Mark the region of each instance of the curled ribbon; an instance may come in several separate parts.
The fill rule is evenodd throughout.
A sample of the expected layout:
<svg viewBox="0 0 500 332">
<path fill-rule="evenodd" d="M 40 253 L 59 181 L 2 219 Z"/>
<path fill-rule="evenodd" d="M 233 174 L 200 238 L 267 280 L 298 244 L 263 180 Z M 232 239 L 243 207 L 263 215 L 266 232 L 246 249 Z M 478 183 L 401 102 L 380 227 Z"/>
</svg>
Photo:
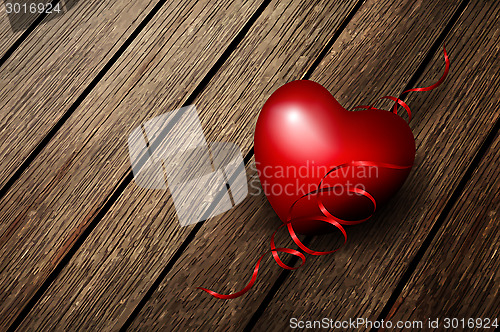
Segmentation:
<svg viewBox="0 0 500 332">
<path fill-rule="evenodd" d="M 359 188 L 348 188 L 347 190 L 351 192 L 365 197 L 369 199 L 373 205 L 373 211 L 369 216 L 363 219 L 352 221 L 344 220 L 336 217 L 327 210 L 323 203 L 319 194 L 329 192 L 343 186 L 339 184 L 332 186 L 323 186 L 324 181 L 329 175 L 334 173 L 343 168 L 353 166 L 368 166 L 399 170 L 410 169 L 413 165 L 400 165 L 369 161 L 353 161 L 336 166 L 328 171 L 319 182 L 317 189 L 306 194 L 298 198 L 291 206 L 288 212 L 286 221 L 272 235 L 270 241 L 270 250 L 261 255 L 256 264 L 251 279 L 244 288 L 237 292 L 225 295 L 202 287 L 196 287 L 219 299 L 233 299 L 241 296 L 251 289 L 256 280 L 260 264 L 265 255 L 271 252 L 276 263 L 281 267 L 288 270 L 296 270 L 305 264 L 306 259 L 304 254 L 300 251 L 288 248 L 276 248 L 274 239 L 276 234 L 282 227 L 286 226 L 291 237 L 295 244 L 306 253 L 317 256 L 330 254 L 335 252 L 342 248 L 347 242 L 347 234 L 343 226 L 355 224 L 368 220 L 375 212 L 377 207 L 375 198 L 367 192 Z M 325 222 L 337 228 L 342 234 L 344 238 L 344 242 L 339 248 L 329 251 L 316 251 L 309 248 L 300 241 L 293 228 L 293 222 L 309 221 L 314 220 Z M 313 194 L 317 204 L 323 216 L 292 218 L 293 209 L 300 200 Z M 441 78 L 434 84 L 428 87 L 410 89 L 402 92 L 400 96 L 409 92 L 420 92 L 433 90 L 439 86 L 445 79 L 449 71 L 450 62 L 445 47 L 443 47 L 444 51 L 445 64 L 445 71 Z M 300 258 L 302 262 L 299 266 L 295 267 L 285 264 L 279 257 L 278 252 L 286 253 Z M 384 96 L 379 99 L 388 99 L 395 102 L 392 112 L 396 115 L 398 105 L 402 106 L 406 111 L 409 117 L 408 123 L 411 119 L 411 112 L 409 106 L 399 98 L 388 96 Z M 380 110 L 370 105 L 360 105 L 353 109 L 367 109 Z"/>
<path fill-rule="evenodd" d="M 445 70 L 441 78 L 437 82 L 430 86 L 421 88 L 415 88 L 403 91 L 400 96 L 400 97 L 405 94 L 411 92 L 421 92 L 430 91 L 440 86 L 447 76 L 449 72 L 450 63 L 448 55 L 444 45 L 443 50 L 445 62 Z M 408 123 L 411 121 L 412 115 L 411 111 L 408 105 L 402 100 L 398 98 L 391 96 L 385 96 L 378 99 L 388 99 L 394 101 L 395 105 L 393 106 L 392 111 L 395 114 L 397 114 L 397 109 L 398 105 L 402 106 L 405 110 L 409 116 Z M 380 110 L 376 108 L 371 105 L 362 105 L 354 107 L 353 109 L 367 109 Z"/>
</svg>

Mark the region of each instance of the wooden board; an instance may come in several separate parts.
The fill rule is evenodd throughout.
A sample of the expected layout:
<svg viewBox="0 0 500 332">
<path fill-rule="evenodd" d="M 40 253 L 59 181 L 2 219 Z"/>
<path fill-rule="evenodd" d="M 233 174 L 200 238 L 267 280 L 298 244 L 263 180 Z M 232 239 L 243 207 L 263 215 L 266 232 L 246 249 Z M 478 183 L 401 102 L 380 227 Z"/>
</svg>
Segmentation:
<svg viewBox="0 0 500 332">
<path fill-rule="evenodd" d="M 449 214 L 411 278 L 386 319 L 393 321 L 402 320 L 412 321 L 417 320 L 425 322 L 439 318 L 439 325 L 442 329 L 446 323 L 457 324 L 459 329 L 464 329 L 463 322 L 446 322 L 445 318 L 465 318 L 465 329 L 479 328 L 477 318 L 489 318 L 491 327 L 495 319 L 500 319 L 500 261 L 498 257 L 500 238 L 499 227 L 500 193 L 500 135 L 496 140 L 482 160 L 459 199 Z M 472 324 L 468 318 L 475 318 Z M 483 327 L 487 320 L 482 320 Z"/>
<path fill-rule="evenodd" d="M 143 190 L 132 182 L 121 196 L 119 201 L 103 219 L 61 274 L 46 293 L 50 298 L 42 298 L 39 303 L 42 307 L 36 307 L 23 323 L 41 328 L 58 328 L 67 329 L 93 327 L 104 329 L 115 329 L 122 325 L 166 264 L 186 238 L 193 227 L 179 227 L 168 191 Z M 253 125 L 259 108 L 255 103 L 263 103 L 272 91 L 287 81 L 303 75 L 348 13 L 355 6 L 356 2 L 329 4 L 326 0 L 305 4 L 274 1 L 266 9 L 252 27 L 245 38 L 195 102 L 208 141 L 234 141 L 244 144 L 243 153 L 251 148 Z M 126 157 L 126 143 L 115 147 L 125 153 L 118 161 L 128 168 L 129 162 Z M 70 302 L 62 303 L 57 294 L 72 294 L 77 297 Z M 138 88 L 129 94 L 135 97 L 144 93 L 144 88 Z M 87 270 L 85 274 L 73 275 L 74 270 Z M 172 104 L 169 108 L 163 106 L 159 112 L 175 108 Z M 86 300 L 90 298 L 96 299 L 99 303 Z M 224 116 L 225 111 L 232 116 Z M 158 98 L 151 101 L 161 102 Z"/>
<path fill-rule="evenodd" d="M 269 217 L 271 209 L 261 194 L 259 197 L 250 197 L 241 205 L 226 215 L 204 223 L 188 247 L 165 278 L 158 289 L 134 322 L 131 328 L 146 330 L 163 328 L 184 327 L 206 329 L 232 329 L 245 326 L 281 272 L 268 256 L 264 262 L 255 291 L 235 300 L 224 302 L 209 297 L 195 288 L 200 285 L 224 292 L 236 291 L 243 287 L 247 281 L 258 256 L 269 248 L 269 237 L 280 223 L 275 217 L 273 222 Z M 328 74 L 339 79 L 346 79 L 336 73 L 359 59 L 352 54 L 372 54 L 374 49 L 383 54 L 395 49 L 395 41 L 414 55 L 419 49 L 428 49 L 439 32 L 446 24 L 456 7 L 449 7 L 445 2 L 436 4 L 433 8 L 405 6 L 405 9 L 395 6 L 398 14 L 413 12 L 416 17 L 433 17 L 426 22 L 435 29 L 422 29 L 422 34 L 405 34 L 411 23 L 393 20 L 389 12 L 384 18 L 386 22 L 394 22 L 389 31 L 402 31 L 397 34 L 387 32 L 390 37 L 383 44 L 373 45 L 369 38 L 364 39 L 361 35 L 350 44 L 344 44 L 348 37 L 342 34 L 340 40 L 344 42 L 342 49 L 346 54 L 335 54 L 338 60 Z M 405 83 L 398 77 L 410 77 L 412 72 L 417 68 L 426 52 L 422 52 L 419 57 L 409 59 L 405 64 L 395 68 L 393 73 L 387 71 L 376 56 L 365 59 L 369 66 L 371 61 L 377 63 L 379 71 L 371 73 L 385 82 L 377 87 L 379 95 L 392 88 L 399 90 L 403 88 Z M 366 2 L 346 29 L 348 35 L 354 26 L 368 35 L 380 32 L 380 26 L 373 23 L 381 8 L 390 7 L 396 3 Z M 55 304 L 55 297 L 48 294 L 61 294 L 72 281 L 75 267 L 83 265 L 79 261 L 86 260 L 85 255 L 110 234 L 99 227 L 97 232 L 103 232 L 102 236 L 96 237 L 93 243 L 84 246 L 87 248 L 70 267 L 61 280 L 56 282 L 59 287 L 49 289 L 46 298 Z M 371 77 L 365 77 L 357 87 L 352 87 L 354 95 L 359 95 Z M 129 203 L 117 203 L 116 211 L 129 210 Z M 36 306 L 36 311 L 43 308 L 48 314 L 50 306 Z M 121 215 L 115 214 L 110 220 L 125 219 Z M 80 287 L 99 282 L 96 280 L 83 283 Z M 158 210 L 159 215 L 166 216 L 164 210 Z M 438 12 L 444 16 L 435 17 L 434 12 Z M 164 260 L 163 266 L 169 265 L 169 260 Z M 166 233 L 162 227 L 157 233 Z M 384 57 L 389 62 L 394 61 L 389 57 Z M 335 52 L 339 52 L 339 47 L 334 46 Z M 279 243 L 286 243 L 282 236 Z M 228 70 L 239 66 L 227 66 Z M 258 94 L 254 94 L 250 102 L 254 100 Z M 142 211 L 146 212 L 150 207 L 146 206 Z M 156 265 L 151 265 L 153 270 L 157 269 Z M 283 82 L 275 82 L 279 87 Z M 268 97 L 272 90 L 264 96 Z"/>
<path fill-rule="evenodd" d="M 472 1 L 446 38 L 446 42 L 452 62 L 452 70 L 443 87 L 429 93 L 411 96 L 408 101 L 414 111 L 415 116 L 411 126 L 416 137 L 417 147 L 415 167 L 400 193 L 369 222 L 347 229 L 349 241 L 345 248 L 333 255 L 313 258 L 309 260 L 306 268 L 293 272 L 275 294 L 255 326 L 256 331 L 264 328 L 272 330 L 288 326 L 291 318 L 310 320 L 326 317 L 341 321 L 359 317 L 375 321 L 378 317 L 428 233 L 442 212 L 451 194 L 470 164 L 489 131 L 500 116 L 498 90 L 500 79 L 496 72 L 499 65 L 499 49 L 495 46 L 500 27 L 498 23 L 500 4 L 495 2 Z M 438 51 L 416 86 L 425 86 L 441 75 L 443 68 L 442 53 Z M 315 237 L 309 247 L 325 250 L 340 244 L 333 237 Z M 312 76 L 321 82 L 329 76 L 319 74 Z"/>
<path fill-rule="evenodd" d="M 55 19 L 46 18 L 26 39 L 7 60 L 2 66 L 0 74 L 0 107 L 4 115 L 0 119 L 0 189 L 4 186 L 26 158 L 37 146 L 57 122 L 66 112 L 103 68 L 152 9 L 159 0 L 133 1 L 108 1 L 80 1 L 71 10 Z M 5 230 L 0 227 L 0 235 Z"/>
<path fill-rule="evenodd" d="M 2 273 L 0 277 L 0 329 L 11 323 L 91 222 L 131 167 L 127 155 L 127 137 L 129 132 L 148 118 L 179 106 L 197 87 L 236 35 L 260 5 L 261 1 L 214 1 L 207 4 L 194 1 L 173 1 L 165 4 L 152 21 L 128 48 L 71 116 L 62 128 L 0 202 L 2 222 L 0 226 L 0 266 Z M 38 104 L 36 109 L 29 108 L 32 113 L 42 113 L 44 119 L 60 109 L 61 105 L 70 102 L 66 93 L 77 94 L 77 90 L 68 88 L 67 84 L 82 84 L 73 80 L 78 73 L 87 67 L 85 63 L 93 60 L 92 54 L 97 49 L 90 38 L 86 44 L 78 40 L 85 29 L 81 26 L 95 24 L 89 33 L 103 38 L 97 31 L 106 32 L 107 47 L 116 42 L 108 29 L 123 33 L 123 26 L 130 34 L 130 21 L 117 21 L 109 28 L 110 21 L 102 17 L 138 18 L 138 2 L 127 3 L 123 12 L 109 2 L 101 2 L 95 9 L 101 22 L 91 19 L 77 26 L 74 17 L 69 28 L 60 21 L 59 34 L 48 32 L 44 43 L 37 43 L 36 47 L 61 41 L 60 32 L 74 33 L 65 37 L 79 42 L 78 54 L 88 54 L 66 71 L 59 68 L 62 60 L 72 55 L 66 51 L 53 65 L 39 69 L 53 89 L 43 88 L 51 108 Z M 67 78 L 62 81 L 51 81 L 49 73 L 57 67 L 56 73 L 64 73 Z M 80 8 L 75 9 L 74 15 L 84 15 L 86 5 L 83 1 Z M 14 124 L 18 126 L 32 126 L 18 119 Z M 12 58 L 13 63 L 20 61 L 21 53 Z M 223 15 L 227 11 L 233 12 L 234 16 Z M 36 56 L 42 56 L 39 51 L 32 50 Z M 15 91 L 11 91 L 13 99 L 18 95 Z M 22 74 L 34 79 L 28 72 Z M 63 95 L 56 93 L 58 89 Z"/>
</svg>

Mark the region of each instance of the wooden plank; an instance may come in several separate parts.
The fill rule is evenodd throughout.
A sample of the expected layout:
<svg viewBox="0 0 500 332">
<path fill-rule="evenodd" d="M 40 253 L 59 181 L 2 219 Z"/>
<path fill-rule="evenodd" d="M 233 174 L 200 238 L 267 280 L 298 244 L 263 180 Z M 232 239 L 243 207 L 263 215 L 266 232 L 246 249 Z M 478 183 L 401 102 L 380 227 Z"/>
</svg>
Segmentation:
<svg viewBox="0 0 500 332">
<path fill-rule="evenodd" d="M 500 239 L 499 227 L 500 189 L 500 137 L 499 135 L 475 171 L 466 188 L 451 211 L 410 280 L 397 300 L 386 320 L 405 320 L 409 321 L 420 320 L 425 322 L 439 318 L 439 326 L 443 328 L 447 318 L 465 318 L 465 326 L 459 321 L 458 329 L 479 329 L 480 325 L 470 325 L 469 318 L 490 318 L 490 323 L 500 318 L 500 260 L 498 255 Z M 471 324 L 480 324 L 478 320 Z"/>
<path fill-rule="evenodd" d="M 84 327 L 90 324 L 120 326 L 176 251 L 191 229 L 178 227 L 168 194 L 141 191 L 132 183 L 52 285 L 23 324 L 27 326 L 67 328 Z M 242 298 L 223 304 L 194 289 L 199 285 L 239 288 L 244 282 L 257 254 L 267 247 L 269 236 L 277 225 L 277 221 L 269 223 L 269 206 L 262 207 L 263 197 L 251 196 L 239 207 L 225 215 L 205 223 L 175 268 L 167 277 L 163 285 L 159 306 L 153 306 L 152 320 L 138 319 L 143 329 L 149 329 L 158 318 L 157 326 L 167 328 L 183 323 L 207 328 L 214 327 L 221 329 L 244 325 L 263 298 L 280 272 L 274 265 L 262 271 L 261 281 L 269 277 L 269 282 L 261 282 L 256 291 Z M 227 62 L 208 87 L 195 102 L 200 110 L 212 110 L 209 116 L 200 114 L 209 141 L 227 140 L 239 144 L 244 152 L 250 151 L 255 118 L 263 103 L 275 89 L 289 80 L 299 78 L 306 70 L 317 52 L 308 53 L 312 42 L 325 45 L 324 39 L 317 43 L 316 38 L 326 38 L 322 24 L 329 24 L 328 31 L 333 31 L 341 19 L 324 14 L 343 12 L 334 8 L 326 10 L 324 2 L 318 2 L 312 15 L 320 15 L 316 20 L 292 20 L 288 15 L 278 19 L 284 8 L 272 9 L 277 14 L 268 13 L 262 17 L 272 16 L 278 18 L 257 23 L 234 55 Z M 377 88 L 379 95 L 391 88 L 401 90 L 405 83 L 398 77 L 409 77 L 426 53 L 416 54 L 422 49 L 428 49 L 439 32 L 446 24 L 456 7 L 440 2 L 431 7 L 404 5 L 400 8 L 395 2 L 387 1 L 383 3 L 372 1 L 366 3 L 346 32 L 348 36 L 354 27 L 367 33 L 377 33 L 381 25 L 373 23 L 381 9 L 392 6 L 397 7 L 396 15 L 413 13 L 420 17 L 428 17 L 421 31 L 405 35 L 412 23 L 398 21 L 388 12 L 384 18 L 398 34 L 392 33 L 384 45 L 374 45 L 360 35 L 350 45 L 343 45 L 347 52 L 339 63 L 348 65 L 354 54 L 367 54 L 382 47 L 381 53 L 395 51 L 395 42 L 417 56 L 390 73 L 381 65 L 377 74 L 385 79 Z M 289 32 L 282 28 L 289 24 L 307 24 Z M 299 35 L 293 43 L 288 35 L 294 31 L 300 31 Z M 231 111 L 232 117 L 214 116 L 214 108 L 224 115 Z M 71 302 L 62 303 L 60 299 L 74 293 Z M 228 254 L 220 254 L 219 248 L 228 248 Z M 218 262 L 211 258 L 206 262 L 206 256 L 221 257 Z M 294 52 L 300 41 L 308 43 Z M 298 12 L 306 14 L 309 4 Z M 83 276 L 75 273 L 82 270 L 87 271 Z M 373 78 L 367 76 L 361 86 Z M 200 266 L 187 271 L 186 266 Z M 273 35 L 279 32 L 284 34 L 278 38 Z M 202 249 L 207 253 L 194 255 Z M 266 45 L 264 49 L 252 45 Z M 229 128 L 225 133 L 218 128 Z M 342 42 L 349 38 L 343 34 Z M 120 300 L 122 307 L 115 307 Z M 329 73 L 336 76 L 335 69 Z M 371 61 L 380 61 L 374 56 Z M 234 262 L 231 255 L 237 256 Z M 386 61 L 393 60 L 385 56 Z"/>
<path fill-rule="evenodd" d="M 159 0 L 132 1 L 80 1 L 71 10 L 55 19 L 45 18 L 44 23 L 38 26 L 2 66 L 0 76 L 0 107 L 5 115 L 0 118 L 0 188 L 4 186 L 15 171 L 88 86 L 156 4 Z"/>
<path fill-rule="evenodd" d="M 0 286 L 0 329 L 10 324 L 86 228 L 121 181 L 130 168 L 127 152 L 127 135 L 146 119 L 177 107 L 182 104 L 200 83 L 236 35 L 260 5 L 261 1 L 239 1 L 229 2 L 220 0 L 207 3 L 195 1 L 173 1 L 165 4 L 146 28 L 134 41 L 83 102 L 1 201 L 0 205 L 3 233 L 0 239 Z M 88 44 L 81 44 L 79 52 L 85 53 L 100 47 Z M 131 14 L 115 13 L 108 8 L 105 15 L 120 15 L 126 17 Z M 78 40 L 78 31 L 84 31 L 80 25 L 74 36 L 67 37 Z M 112 5 L 102 1 L 101 11 Z M 99 28 L 105 30 L 106 23 L 101 23 Z M 75 13 L 81 13 L 85 8 L 82 1 L 82 8 Z M 234 16 L 225 15 L 226 11 L 233 12 Z M 68 71 L 68 78 L 76 74 Z M 59 99 L 56 104 L 66 102 Z M 70 70 L 78 72 L 77 67 Z"/>
<path fill-rule="evenodd" d="M 500 79 L 496 69 L 500 66 L 499 50 L 496 45 L 500 31 L 499 17 L 500 3 L 472 1 L 468 6 L 448 36 L 446 42 L 452 62 L 452 69 L 446 83 L 437 90 L 424 94 L 411 96 L 408 101 L 415 112 L 411 127 L 416 137 L 417 147 L 415 168 L 399 194 L 369 222 L 347 229 L 349 240 L 347 246 L 334 255 L 312 258 L 305 268 L 291 274 L 276 293 L 255 326 L 256 331 L 264 328 L 272 330 L 288 326 L 291 318 L 306 320 L 320 319 L 325 317 L 340 321 L 358 318 L 376 320 L 429 231 L 442 212 L 453 190 L 459 182 L 489 131 L 500 116 L 498 91 Z M 434 57 L 428 70 L 424 72 L 418 86 L 426 86 L 442 74 L 443 66 L 442 53 L 438 51 Z M 340 242 L 330 236 L 314 238 L 310 247 L 320 250 L 338 246 Z M 327 79 L 326 70 L 320 70 L 313 76 L 321 82 Z"/>
<path fill-rule="evenodd" d="M 85 329 L 90 327 L 103 330 L 120 328 L 164 267 L 181 245 L 193 227 L 179 227 L 168 191 L 140 189 L 135 183 L 131 183 L 111 210 L 102 220 L 47 292 L 23 323 L 21 328 L 32 327 L 42 329 Z M 197 106 L 207 141 L 231 141 L 241 145 L 244 154 L 250 150 L 254 123 L 260 106 L 274 89 L 288 81 L 299 77 L 306 71 L 355 4 L 354 1 L 332 3 L 326 0 L 304 3 L 283 1 L 273 1 L 255 23 L 240 44 L 208 86 L 194 102 Z M 121 163 L 125 169 L 129 167 L 126 152 L 126 138 L 118 136 L 119 142 L 113 144 L 113 148 L 122 151 L 115 164 Z M 128 104 L 131 98 L 136 98 L 146 92 L 144 85 L 132 91 L 122 104 Z M 161 113 L 175 108 L 175 104 L 167 105 L 164 101 L 156 112 Z M 151 94 L 151 103 L 161 103 L 163 96 L 155 97 Z M 156 82 L 159 91 L 164 93 L 164 81 Z M 108 138 L 110 143 L 117 139 L 115 135 Z M 119 129 L 128 134 L 131 128 Z M 59 300 L 69 295 L 68 302 Z"/>
</svg>

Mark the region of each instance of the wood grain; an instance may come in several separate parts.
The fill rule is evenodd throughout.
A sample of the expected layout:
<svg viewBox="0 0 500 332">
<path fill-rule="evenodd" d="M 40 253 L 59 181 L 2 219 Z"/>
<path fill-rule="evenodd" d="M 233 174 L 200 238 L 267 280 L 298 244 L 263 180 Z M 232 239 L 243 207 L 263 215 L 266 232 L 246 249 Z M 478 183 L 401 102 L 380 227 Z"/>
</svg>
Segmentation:
<svg viewBox="0 0 500 332">
<path fill-rule="evenodd" d="M 173 1 L 165 4 L 155 18 L 135 40 L 84 101 L 75 111 L 62 128 L 0 202 L 1 230 L 0 247 L 0 329 L 9 325 L 86 228 L 130 169 L 127 153 L 127 134 L 148 118 L 179 106 L 191 94 L 242 27 L 260 5 L 261 1 L 214 1 L 207 4 L 194 1 Z M 136 14 L 114 11 L 110 3 L 102 2 L 96 8 L 103 10 L 103 16 L 136 17 Z M 31 112 L 44 112 L 47 117 L 68 99 L 57 99 L 60 95 L 49 98 L 53 103 L 48 111 L 42 104 Z M 76 48 L 79 53 L 91 55 L 98 47 L 86 40 Z M 61 71 L 70 78 L 87 68 L 81 61 L 78 66 Z M 76 42 L 86 29 L 71 28 L 68 37 Z M 106 30 L 108 19 L 98 23 L 91 20 L 86 24 L 95 23 L 94 29 Z M 66 91 L 66 80 L 56 86 L 63 91 L 75 93 L 77 91 Z M 110 30 L 121 31 L 116 21 Z M 108 31 L 108 41 L 111 45 L 115 41 Z M 17 126 L 30 125 L 17 120 Z M 83 14 L 85 7 L 81 7 L 76 13 Z M 226 11 L 233 12 L 234 16 L 225 16 Z M 134 13 L 137 9 L 124 6 Z M 91 60 L 84 57 L 80 60 L 84 62 Z"/>
<path fill-rule="evenodd" d="M 411 124 L 417 143 L 415 167 L 400 193 L 369 222 L 347 229 L 349 239 L 347 246 L 334 255 L 310 259 L 306 268 L 293 272 L 274 296 L 254 329 L 278 329 L 288 325 L 292 317 L 304 320 L 320 319 L 324 317 L 339 320 L 361 317 L 376 320 L 388 299 L 431 228 L 442 212 L 453 190 L 459 182 L 489 131 L 500 116 L 498 90 L 500 79 L 496 72 L 499 65 L 499 50 L 496 43 L 500 30 L 498 22 L 500 5 L 496 2 L 472 1 L 446 38 L 452 63 L 452 69 L 446 83 L 438 89 L 429 93 L 409 96 L 408 101 L 415 114 Z M 425 86 L 441 75 L 443 68 L 442 54 L 438 51 L 416 86 Z M 329 236 L 314 238 L 310 247 L 320 250 L 338 246 L 339 241 Z M 328 79 L 327 70 L 319 70 L 313 77 L 321 82 Z"/>
<path fill-rule="evenodd" d="M 441 329 L 444 325 L 444 318 L 465 318 L 465 329 L 472 329 L 473 325 L 469 326 L 468 318 L 490 318 L 491 322 L 500 319 L 500 264 L 499 251 L 500 235 L 499 231 L 500 193 L 500 135 L 496 140 L 482 160 L 461 196 L 449 214 L 409 282 L 396 302 L 386 320 L 415 320 L 440 319 Z"/>
<path fill-rule="evenodd" d="M 276 217 L 270 217 L 271 209 L 262 193 L 257 197 L 248 197 L 249 201 L 236 208 L 227 215 L 205 222 L 177 263 L 165 278 L 131 326 L 131 330 L 187 329 L 192 330 L 241 330 L 249 321 L 282 270 L 268 256 L 264 261 L 254 290 L 242 297 L 229 301 L 217 300 L 194 288 L 200 285 L 226 294 L 243 288 L 250 276 L 257 258 L 269 248 L 269 239 L 272 233 L 281 223 Z M 321 69 L 328 65 L 328 77 L 336 77 L 338 81 L 333 82 L 327 87 L 331 90 L 337 89 L 351 79 L 339 74 L 352 64 L 356 66 L 363 54 L 371 54 L 362 60 L 373 77 L 379 77 L 382 83 L 372 93 L 375 97 L 391 89 L 398 91 L 404 87 L 405 82 L 400 77 L 409 78 L 425 54 L 416 51 L 428 49 L 455 9 L 446 2 L 436 3 L 434 7 L 413 6 L 405 5 L 401 8 L 394 2 L 379 3 L 374 1 L 365 3 L 333 47 L 332 62 L 323 62 Z M 385 42 L 374 45 L 370 36 L 381 31 L 380 24 L 374 24 L 381 8 L 394 7 L 392 14 L 388 11 L 382 21 L 393 24 L 386 31 L 387 35 L 379 37 Z M 358 83 L 350 86 L 352 95 L 359 102 L 368 102 L 359 98 L 372 77 L 354 74 Z M 417 19 L 428 18 L 421 23 L 434 27 L 409 33 L 412 22 L 402 22 L 393 18 L 410 14 Z M 392 58 L 382 56 L 396 52 L 395 43 L 412 54 L 401 66 L 395 66 Z M 284 233 L 280 233 L 279 246 L 288 245 L 290 241 Z M 261 326 L 259 330 L 283 330 L 287 325 L 268 327 Z M 387 70 L 379 56 L 394 66 L 392 72 Z M 249 172 L 250 188 L 259 181 Z M 348 102 L 345 94 L 342 101 L 346 106 L 354 106 L 356 101 Z M 355 26 L 358 32 L 357 37 L 349 39 Z M 273 319 L 279 321 L 281 313 L 274 313 Z M 372 60 L 377 66 L 371 67 Z M 438 11 L 442 16 L 434 16 Z M 316 263 L 312 259 L 308 264 Z M 284 292 L 293 292 L 289 288 Z M 64 284 L 61 280 L 61 290 Z"/>
<path fill-rule="evenodd" d="M 2 66 L 0 74 L 0 107 L 4 115 L 0 119 L 0 188 L 4 185 L 21 164 L 74 102 L 142 21 L 158 0 L 134 1 L 81 1 L 69 11 L 55 19 L 45 18 L 44 22 L 38 26 Z M 0 227 L 0 235 L 5 230 Z"/>
<path fill-rule="evenodd" d="M 145 293 L 188 235 L 192 227 L 179 227 L 170 195 L 167 191 L 141 189 L 135 183 L 131 183 L 111 210 L 102 220 L 47 292 L 23 323 L 21 328 L 50 329 L 85 329 L 91 326 L 100 329 L 117 329 L 122 325 Z M 307 3 L 272 1 L 233 53 L 207 87 L 194 102 L 197 106 L 207 141 L 227 141 L 245 144 L 242 148 L 244 153 L 251 149 L 253 126 L 260 106 L 275 89 L 286 82 L 301 76 L 318 55 L 355 3 L 316 1 Z M 126 155 L 126 142 L 118 142 L 112 146 L 123 153 L 115 159 L 126 168 L 129 164 Z M 159 97 L 151 97 L 151 103 L 157 103 L 159 113 L 175 108 L 174 104 L 169 105 Z M 129 94 L 134 97 L 147 92 L 143 84 Z M 158 81 L 157 87 L 159 94 L 165 93 L 164 81 Z M 74 271 L 87 271 L 81 275 Z M 163 67 L 169 63 L 159 62 Z"/>
</svg>

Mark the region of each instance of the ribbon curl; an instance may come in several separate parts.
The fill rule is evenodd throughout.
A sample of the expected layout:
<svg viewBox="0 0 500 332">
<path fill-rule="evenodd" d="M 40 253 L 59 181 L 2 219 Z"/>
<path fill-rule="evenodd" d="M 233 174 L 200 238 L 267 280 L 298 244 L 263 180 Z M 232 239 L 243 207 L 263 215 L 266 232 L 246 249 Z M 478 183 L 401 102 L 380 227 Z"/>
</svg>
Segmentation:
<svg viewBox="0 0 500 332">
<path fill-rule="evenodd" d="M 288 212 L 286 220 L 272 235 L 270 241 L 270 250 L 261 255 L 256 264 L 251 279 L 244 288 L 237 292 L 225 295 L 202 287 L 196 287 L 219 299 L 233 299 L 241 296 L 250 290 L 255 283 L 261 262 L 265 255 L 271 252 L 276 263 L 281 267 L 288 270 L 296 270 L 305 264 L 306 260 L 305 255 L 297 250 L 286 248 L 276 248 L 274 239 L 276 234 L 282 227 L 286 226 L 291 237 L 295 244 L 305 252 L 311 255 L 327 255 L 335 252 L 342 248 L 347 242 L 347 234 L 343 226 L 355 224 L 368 220 L 375 213 L 377 206 L 375 198 L 369 193 L 359 188 L 347 188 L 348 191 L 360 195 L 369 199 L 373 205 L 373 211 L 368 217 L 358 220 L 352 221 L 344 220 L 335 216 L 327 210 L 323 203 L 319 194 L 332 191 L 336 188 L 344 186 L 340 184 L 323 187 L 324 180 L 330 175 L 343 168 L 353 166 L 366 166 L 400 170 L 406 169 L 410 169 L 413 165 L 400 165 L 370 161 L 352 161 L 335 167 L 330 170 L 323 176 L 318 185 L 316 190 L 310 192 L 298 198 L 291 206 Z M 293 223 L 314 220 L 325 222 L 337 228 L 342 234 L 344 238 L 344 242 L 339 248 L 329 251 L 318 251 L 310 249 L 300 241 L 293 228 Z M 293 218 L 293 210 L 296 204 L 302 199 L 311 195 L 315 196 L 317 204 L 323 216 Z M 427 87 L 410 89 L 402 92 L 400 96 L 410 92 L 421 92 L 433 90 L 442 84 L 448 74 L 450 63 L 445 47 L 443 46 L 445 62 L 445 70 L 443 75 L 437 82 L 432 85 Z M 386 96 L 379 98 L 393 100 L 395 104 L 392 109 L 393 114 L 397 114 L 398 105 L 402 106 L 407 113 L 410 123 L 412 115 L 409 106 L 399 98 L 391 96 Z M 300 258 L 302 262 L 299 266 L 295 267 L 285 264 L 279 257 L 278 252 L 286 253 Z M 380 110 L 370 105 L 361 105 L 353 108 L 358 109 Z"/>
<path fill-rule="evenodd" d="M 415 88 L 403 91 L 400 95 L 400 97 L 405 94 L 411 92 L 421 92 L 430 91 L 436 88 L 441 85 L 447 76 L 449 72 L 450 63 L 448 55 L 445 46 L 443 46 L 443 51 L 445 62 L 445 69 L 443 74 L 441 78 L 435 83 L 430 86 L 421 88 Z M 391 96 L 385 96 L 378 99 L 389 99 L 395 102 L 395 104 L 392 109 L 392 113 L 397 114 L 397 109 L 399 105 L 403 107 L 407 113 L 409 118 L 408 123 L 411 121 L 412 115 L 411 111 L 408 105 L 402 100 L 398 98 Z M 376 110 L 380 110 L 380 109 L 373 107 L 373 103 L 372 105 L 360 105 L 353 108 L 354 109 L 363 109 Z"/>
</svg>

